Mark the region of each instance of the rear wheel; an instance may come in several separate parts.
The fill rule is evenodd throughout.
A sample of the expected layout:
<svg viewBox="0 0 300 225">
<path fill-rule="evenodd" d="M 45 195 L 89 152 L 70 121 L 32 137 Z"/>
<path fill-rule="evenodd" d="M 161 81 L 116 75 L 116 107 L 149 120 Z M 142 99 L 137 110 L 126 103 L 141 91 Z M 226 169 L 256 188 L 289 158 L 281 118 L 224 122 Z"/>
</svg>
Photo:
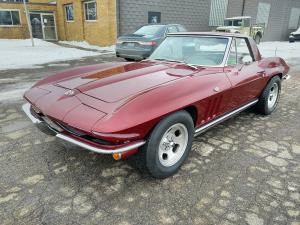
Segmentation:
<svg viewBox="0 0 300 225">
<path fill-rule="evenodd" d="M 172 175 L 177 172 L 180 167 L 186 159 L 190 151 L 192 144 L 194 133 L 194 124 L 192 119 L 188 112 L 184 111 L 179 111 L 172 114 L 159 122 L 151 133 L 145 145 L 142 150 L 141 154 L 143 154 L 143 159 L 145 163 L 148 170 L 153 177 L 160 178 L 165 178 Z"/>
<path fill-rule="evenodd" d="M 254 39 L 257 45 L 258 43 L 259 45 L 261 38 L 262 37 L 258 34 L 256 34 Z"/>
<path fill-rule="evenodd" d="M 260 113 L 267 115 L 271 114 L 277 107 L 280 96 L 281 86 L 281 81 L 280 77 L 276 76 L 269 81 L 269 82 L 262 93 L 256 106 L 256 110 Z"/>
</svg>

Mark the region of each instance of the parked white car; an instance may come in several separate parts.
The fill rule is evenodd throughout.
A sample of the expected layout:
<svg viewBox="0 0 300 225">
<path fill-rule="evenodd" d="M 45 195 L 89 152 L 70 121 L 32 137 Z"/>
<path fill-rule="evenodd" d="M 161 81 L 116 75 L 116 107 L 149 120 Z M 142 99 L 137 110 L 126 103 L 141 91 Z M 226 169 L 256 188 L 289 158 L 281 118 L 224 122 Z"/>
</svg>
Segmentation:
<svg viewBox="0 0 300 225">
<path fill-rule="evenodd" d="M 289 42 L 295 42 L 296 40 L 300 40 L 300 27 L 295 31 L 290 33 L 289 40 Z"/>
</svg>

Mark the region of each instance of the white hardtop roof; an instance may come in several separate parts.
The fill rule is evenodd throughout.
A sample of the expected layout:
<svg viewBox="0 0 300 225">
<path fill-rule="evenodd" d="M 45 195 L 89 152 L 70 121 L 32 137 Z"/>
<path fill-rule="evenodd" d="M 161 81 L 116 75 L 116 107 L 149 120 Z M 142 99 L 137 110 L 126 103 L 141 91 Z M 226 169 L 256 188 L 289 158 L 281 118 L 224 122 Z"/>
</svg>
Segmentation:
<svg viewBox="0 0 300 225">
<path fill-rule="evenodd" d="M 252 17 L 248 16 L 237 16 L 239 17 L 235 17 L 225 18 L 225 20 L 229 20 L 240 19 L 249 19 Z"/>
</svg>

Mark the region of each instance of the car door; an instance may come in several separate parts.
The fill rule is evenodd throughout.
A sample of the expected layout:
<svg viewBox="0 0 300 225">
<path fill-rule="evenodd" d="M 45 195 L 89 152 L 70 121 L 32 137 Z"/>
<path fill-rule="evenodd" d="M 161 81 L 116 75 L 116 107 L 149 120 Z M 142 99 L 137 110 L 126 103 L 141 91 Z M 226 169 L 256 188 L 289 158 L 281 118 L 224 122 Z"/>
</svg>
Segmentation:
<svg viewBox="0 0 300 225">
<path fill-rule="evenodd" d="M 230 108 L 236 108 L 251 101 L 255 99 L 259 96 L 264 84 L 262 79 L 265 75 L 265 71 L 259 66 L 258 61 L 256 61 L 249 42 L 247 38 L 234 38 L 232 43 L 227 62 L 227 66 L 225 66 L 225 71 L 232 85 L 232 94 Z"/>
</svg>

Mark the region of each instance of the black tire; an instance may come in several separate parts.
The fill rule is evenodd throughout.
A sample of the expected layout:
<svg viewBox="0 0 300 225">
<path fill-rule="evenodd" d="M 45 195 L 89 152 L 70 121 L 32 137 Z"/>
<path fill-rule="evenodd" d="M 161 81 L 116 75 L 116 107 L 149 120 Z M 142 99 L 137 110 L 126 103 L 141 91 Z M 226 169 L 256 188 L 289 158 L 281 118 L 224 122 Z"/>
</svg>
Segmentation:
<svg viewBox="0 0 300 225">
<path fill-rule="evenodd" d="M 261 35 L 260 34 L 256 34 L 254 39 L 256 43 L 256 44 L 260 44 L 261 39 Z"/>
<path fill-rule="evenodd" d="M 144 161 L 147 169 L 151 175 L 156 178 L 165 178 L 170 176 L 176 173 L 184 162 L 188 156 L 191 149 L 194 135 L 194 124 L 192 118 L 188 112 L 181 110 L 170 115 L 159 122 L 150 134 L 145 145 L 142 148 L 140 153 L 141 155 L 140 159 Z M 172 126 L 176 126 L 178 124 L 184 125 L 186 129 L 188 136 L 187 144 L 183 154 L 180 158 L 174 165 L 168 166 L 164 166 L 161 162 L 159 156 L 159 147 L 161 142 L 164 135 Z"/>
<path fill-rule="evenodd" d="M 289 42 L 292 43 L 296 42 L 295 41 L 295 39 L 293 38 L 289 38 Z"/>
<path fill-rule="evenodd" d="M 275 108 L 276 110 L 280 98 L 281 86 L 281 80 L 279 76 L 275 76 L 269 81 L 262 93 L 257 104 L 256 104 L 255 108 L 257 112 L 266 115 L 268 115 L 275 111 Z M 275 86 L 276 84 L 278 88 L 278 91 L 275 102 L 270 106 L 269 102 L 270 98 L 270 93 Z"/>
<path fill-rule="evenodd" d="M 130 58 L 125 58 L 125 60 L 129 62 L 133 62 L 135 60 Z"/>
</svg>

